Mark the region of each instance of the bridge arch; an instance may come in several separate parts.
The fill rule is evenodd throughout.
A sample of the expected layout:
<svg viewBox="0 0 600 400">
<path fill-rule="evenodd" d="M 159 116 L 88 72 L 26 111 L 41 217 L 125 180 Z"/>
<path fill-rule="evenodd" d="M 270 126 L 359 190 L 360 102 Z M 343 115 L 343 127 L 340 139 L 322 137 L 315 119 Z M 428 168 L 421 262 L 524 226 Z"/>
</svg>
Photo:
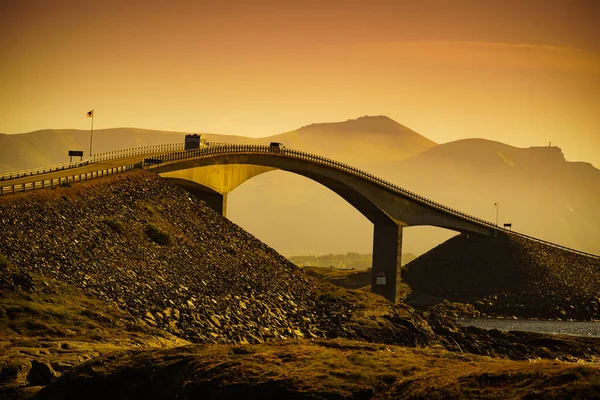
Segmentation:
<svg viewBox="0 0 600 400">
<path fill-rule="evenodd" d="M 493 226 L 432 202 L 349 166 L 325 158 L 291 150 L 274 149 L 264 146 L 234 146 L 228 145 L 201 149 L 183 153 L 167 155 L 161 164 L 150 168 L 162 176 L 178 184 L 195 190 L 206 198 L 212 198 L 212 206 L 225 215 L 227 194 L 246 181 L 260 174 L 277 169 L 301 175 L 325 186 L 343 198 L 374 224 L 372 284 L 373 292 L 380 294 L 393 302 L 398 300 L 402 246 L 402 229 L 406 226 L 431 225 L 463 232 L 470 232 L 490 236 L 496 234 Z"/>
</svg>

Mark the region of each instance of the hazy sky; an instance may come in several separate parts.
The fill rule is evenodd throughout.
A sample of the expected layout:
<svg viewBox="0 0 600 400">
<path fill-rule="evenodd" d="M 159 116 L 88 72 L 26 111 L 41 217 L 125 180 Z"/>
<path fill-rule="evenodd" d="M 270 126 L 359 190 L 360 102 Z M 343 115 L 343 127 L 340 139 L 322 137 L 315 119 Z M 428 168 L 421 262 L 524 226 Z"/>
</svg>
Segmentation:
<svg viewBox="0 0 600 400">
<path fill-rule="evenodd" d="M 84 112 L 96 109 L 95 128 L 130 127 L 267 136 L 315 122 L 338 121 L 365 115 L 386 115 L 439 143 L 467 137 L 484 137 L 523 147 L 552 143 L 563 148 L 568 159 L 590 161 L 600 168 L 600 0 L 408 1 L 172 1 L 160 0 L 129 1 L 0 0 L 0 133 L 19 133 L 48 128 L 90 128 Z"/>
</svg>

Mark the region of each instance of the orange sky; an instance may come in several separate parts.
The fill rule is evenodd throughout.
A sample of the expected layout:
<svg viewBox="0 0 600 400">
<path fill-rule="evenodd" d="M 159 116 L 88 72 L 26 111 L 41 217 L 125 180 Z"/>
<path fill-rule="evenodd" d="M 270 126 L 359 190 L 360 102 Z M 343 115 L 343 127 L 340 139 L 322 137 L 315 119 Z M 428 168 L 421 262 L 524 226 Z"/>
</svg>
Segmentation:
<svg viewBox="0 0 600 400">
<path fill-rule="evenodd" d="M 95 129 L 126 126 L 180 131 L 231 133 L 253 136 L 276 134 L 315 122 L 338 121 L 365 115 L 386 115 L 439 143 L 467 137 L 484 137 L 523 147 L 552 143 L 564 149 L 567 159 L 589 161 L 600 167 L 600 40 L 597 21 L 600 17 L 600 3 L 594 0 L 464 1 L 236 1 L 123 1 L 1 0 L 0 9 L 0 133 L 18 133 L 47 128 L 90 128 L 84 112 L 96 109 Z"/>
</svg>

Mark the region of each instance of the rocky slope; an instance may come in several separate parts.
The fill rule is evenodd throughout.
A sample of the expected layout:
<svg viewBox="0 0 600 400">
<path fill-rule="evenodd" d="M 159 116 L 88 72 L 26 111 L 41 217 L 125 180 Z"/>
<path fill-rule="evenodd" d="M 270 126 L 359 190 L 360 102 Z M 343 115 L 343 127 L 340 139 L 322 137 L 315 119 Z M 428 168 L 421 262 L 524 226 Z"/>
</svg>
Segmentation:
<svg viewBox="0 0 600 400">
<path fill-rule="evenodd" d="M 165 348 L 190 344 L 188 341 L 151 326 L 127 312 L 94 297 L 73 286 L 37 274 L 27 273 L 0 258 L 0 398 L 19 398 L 49 384 L 61 374 L 86 361 L 110 353 L 136 348 Z"/>
<path fill-rule="evenodd" d="M 190 340 L 218 342 L 255 343 L 270 339 L 309 337 L 325 337 L 341 329 L 354 313 L 352 306 L 333 295 L 327 296 L 317 282 L 270 248 L 179 189 L 169 185 L 153 174 L 140 172 L 75 186 L 0 199 L 0 251 L 23 270 L 71 284 L 140 318 L 149 324 Z"/>
<path fill-rule="evenodd" d="M 34 385 L 45 385 L 62 372 L 90 358 L 125 348 L 167 347 L 192 342 L 249 344 L 284 339 L 338 337 L 394 342 L 414 345 L 435 341 L 433 332 L 419 313 L 407 307 L 394 307 L 382 299 L 365 292 L 348 293 L 315 280 L 268 247 L 182 190 L 168 184 L 153 174 L 140 171 L 89 182 L 72 187 L 26 193 L 0 198 L 0 384 L 7 395 Z"/>
<path fill-rule="evenodd" d="M 504 235 L 493 238 L 462 234 L 449 240 L 407 265 L 402 277 L 411 287 L 413 292 L 409 299 L 415 305 L 423 295 L 433 296 L 438 301 L 445 299 L 452 302 L 471 303 L 477 310 L 486 314 L 523 317 L 527 318 L 574 319 L 587 320 L 598 319 L 600 315 L 600 259 L 592 258 L 517 237 Z"/>
<path fill-rule="evenodd" d="M 184 192 L 150 173 L 138 171 L 65 187 L 0 197 L 0 393 L 7 398 L 19 398 L 33 393 L 64 375 L 56 384 L 58 388 L 80 372 L 66 373 L 79 364 L 97 358 L 109 364 L 131 363 L 140 348 L 168 348 L 188 343 L 220 344 L 234 352 L 251 352 L 268 343 L 283 361 L 288 357 L 285 347 L 279 347 L 282 340 L 297 343 L 334 338 L 417 348 L 430 347 L 520 360 L 541 358 L 598 361 L 600 353 L 600 340 L 580 338 L 547 338 L 541 335 L 507 334 L 458 327 L 441 315 L 425 315 L 403 304 L 393 305 L 367 291 L 345 291 L 311 277 L 265 245 Z M 184 347 L 156 365 L 166 376 L 187 372 L 186 362 L 176 360 L 187 351 Z M 270 374 L 271 358 L 260 356 L 265 369 L 256 373 L 271 391 L 279 379 Z M 208 388 L 222 387 L 220 379 L 227 379 L 227 371 L 222 375 L 209 375 Z M 106 379 L 122 383 L 120 369 L 106 369 Z M 398 377 L 385 377 L 368 394 L 397 382 Z M 221 371 L 200 360 L 199 369 Z M 40 392 L 41 398 L 65 397 L 51 392 Z M 357 353 L 348 359 L 370 361 Z M 315 360 L 300 357 L 300 363 L 312 364 Z M 322 377 L 311 377 L 316 388 Z M 338 396 L 331 387 L 326 396 Z M 355 374 L 347 379 L 363 379 Z M 339 361 L 331 359 L 332 368 Z"/>
</svg>

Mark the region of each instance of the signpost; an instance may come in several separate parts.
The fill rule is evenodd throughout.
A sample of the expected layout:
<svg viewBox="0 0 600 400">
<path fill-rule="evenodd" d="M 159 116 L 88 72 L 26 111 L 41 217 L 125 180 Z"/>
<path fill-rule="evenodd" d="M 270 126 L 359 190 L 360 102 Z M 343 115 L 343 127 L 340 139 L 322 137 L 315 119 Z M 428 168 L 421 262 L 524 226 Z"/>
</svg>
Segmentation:
<svg viewBox="0 0 600 400">
<path fill-rule="evenodd" d="M 506 230 L 507 228 L 512 231 L 512 223 L 504 223 L 504 225 L 503 225 Z"/>
<path fill-rule="evenodd" d="M 83 155 L 83 151 L 75 150 L 70 150 L 69 149 L 68 154 L 70 158 L 70 162 L 72 162 L 72 157 L 80 157 L 80 162 L 82 159 Z"/>
</svg>

